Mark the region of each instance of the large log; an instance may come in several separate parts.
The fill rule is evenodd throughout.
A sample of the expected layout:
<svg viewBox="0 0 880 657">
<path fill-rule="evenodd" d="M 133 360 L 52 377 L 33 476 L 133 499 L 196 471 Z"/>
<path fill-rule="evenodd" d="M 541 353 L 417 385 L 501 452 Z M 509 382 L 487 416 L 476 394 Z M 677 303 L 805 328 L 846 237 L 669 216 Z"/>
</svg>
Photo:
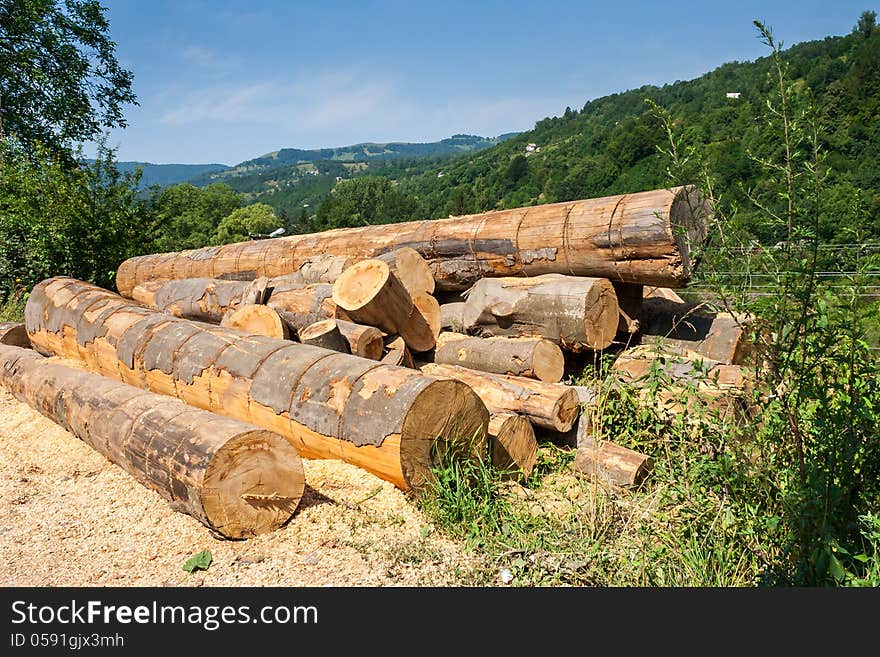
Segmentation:
<svg viewBox="0 0 880 657">
<path fill-rule="evenodd" d="M 426 351 L 434 346 L 439 329 L 439 307 L 436 303 L 436 322 L 431 325 L 408 291 L 392 272 L 386 263 L 377 259 L 365 259 L 347 269 L 333 284 L 332 301 L 347 313 L 352 320 L 379 328 L 386 333 L 399 335 L 413 351 Z M 422 295 L 430 300 L 429 295 Z"/>
<path fill-rule="evenodd" d="M 27 348 L 31 347 L 30 341 L 27 335 L 24 323 L 20 322 L 0 322 L 0 345 L 6 345 Z"/>
<path fill-rule="evenodd" d="M 452 332 L 440 334 L 434 354 L 434 362 L 442 364 L 457 365 L 486 372 L 527 377 L 549 382 L 558 382 L 562 379 L 564 367 L 564 358 L 561 350 L 557 345 L 545 339 L 496 337 L 497 338 L 479 338 Z"/>
<path fill-rule="evenodd" d="M 470 289 L 462 313 L 462 321 L 465 332 L 478 332 L 494 336 L 537 337 L 548 339 L 571 351 L 596 350 L 604 349 L 612 343 L 618 328 L 619 314 L 617 299 L 612 284 L 605 279 L 563 276 L 555 273 L 527 278 L 498 278 L 481 280 Z"/>
<path fill-rule="evenodd" d="M 264 278 L 252 282 L 228 281 L 206 278 L 190 278 L 160 282 L 147 282 L 135 287 L 130 295 L 133 299 L 149 307 L 183 318 L 219 323 L 226 314 L 242 305 L 248 304 L 261 303 L 268 280 Z"/>
<path fill-rule="evenodd" d="M 217 278 L 231 275 L 243 278 L 294 273 L 307 259 L 323 252 L 362 258 L 374 257 L 403 246 L 412 247 L 429 262 L 438 290 L 464 290 L 483 277 L 528 276 L 550 273 L 607 278 L 621 281 L 675 287 L 686 285 L 692 275 L 691 245 L 703 241 L 709 219 L 709 207 L 691 186 L 623 195 L 511 209 L 444 219 L 368 226 L 209 247 L 176 253 L 140 256 L 124 261 L 116 273 L 118 291 L 127 297 L 139 282 L 199 276 Z"/>
<path fill-rule="evenodd" d="M 105 377 L 48 360 L 32 351 L 0 345 L 0 382 L 15 396 L 65 428 L 133 476 L 138 482 L 162 495 L 177 510 L 188 514 L 227 538 L 245 538 L 277 528 L 292 516 L 304 493 L 304 470 L 296 447 L 277 433 L 189 406 L 176 399 L 144 391 Z"/>
<path fill-rule="evenodd" d="M 431 269 L 426 260 L 416 251 L 410 247 L 401 247 L 375 257 L 386 263 L 392 272 L 400 281 L 411 295 L 426 294 L 431 295 L 435 289 L 435 283 Z"/>
<path fill-rule="evenodd" d="M 297 272 L 284 277 L 289 283 L 308 284 L 326 283 L 331 284 L 339 277 L 343 271 L 356 262 L 354 258 L 342 255 L 319 254 L 311 257 L 301 264 Z M 271 280 L 276 284 L 280 283 L 282 279 L 277 277 Z"/>
<path fill-rule="evenodd" d="M 291 331 L 278 313 L 268 306 L 260 304 L 246 304 L 230 311 L 219 321 L 221 326 L 238 330 L 253 335 L 260 335 L 280 339 L 289 339 Z"/>
<path fill-rule="evenodd" d="M 276 287 L 272 289 L 271 294 L 266 304 L 279 315 L 289 331 L 295 334 L 300 330 L 316 322 L 331 318 L 349 319 L 349 315 L 332 300 L 332 284 L 311 284 L 304 287 L 294 285 L 287 287 Z"/>
<path fill-rule="evenodd" d="M 420 367 L 421 371 L 433 376 L 457 380 L 465 383 L 477 393 L 492 414 L 515 413 L 525 415 L 533 424 L 557 431 L 564 432 L 571 429 L 578 415 L 579 407 L 577 393 L 570 387 L 555 383 L 549 383 L 521 377 L 485 373 L 458 366 L 428 363 Z"/>
<path fill-rule="evenodd" d="M 463 383 L 429 377 L 416 370 L 388 366 L 359 357 L 277 339 L 245 335 L 229 329 L 179 319 L 139 306 L 101 288 L 69 278 L 54 278 L 34 287 L 26 307 L 26 325 L 32 342 L 39 350 L 80 361 L 92 370 L 143 388 L 177 397 L 190 404 L 274 430 L 288 438 L 306 458 L 341 459 L 365 469 L 404 489 L 418 489 L 432 478 L 431 468 L 437 456 L 449 450 L 466 458 L 472 455 L 485 456 L 488 413 L 480 399 Z"/>
</svg>

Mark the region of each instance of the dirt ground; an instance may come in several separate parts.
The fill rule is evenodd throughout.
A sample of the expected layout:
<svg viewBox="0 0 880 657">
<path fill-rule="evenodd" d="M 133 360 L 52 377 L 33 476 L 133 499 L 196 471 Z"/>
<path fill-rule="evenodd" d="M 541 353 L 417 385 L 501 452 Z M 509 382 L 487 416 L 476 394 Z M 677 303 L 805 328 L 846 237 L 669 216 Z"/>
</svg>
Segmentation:
<svg viewBox="0 0 880 657">
<path fill-rule="evenodd" d="M 460 546 L 440 536 L 416 506 L 393 486 L 360 469 L 340 462 L 304 460 L 307 483 L 306 495 L 293 518 L 281 530 L 246 541 L 218 540 L 194 518 L 172 511 L 165 501 L 76 437 L 0 389 L 0 586 L 378 586 L 451 586 L 473 583 L 481 566 Z M 190 574 L 181 569 L 188 556 L 209 548 L 214 558 L 209 570 Z"/>
</svg>

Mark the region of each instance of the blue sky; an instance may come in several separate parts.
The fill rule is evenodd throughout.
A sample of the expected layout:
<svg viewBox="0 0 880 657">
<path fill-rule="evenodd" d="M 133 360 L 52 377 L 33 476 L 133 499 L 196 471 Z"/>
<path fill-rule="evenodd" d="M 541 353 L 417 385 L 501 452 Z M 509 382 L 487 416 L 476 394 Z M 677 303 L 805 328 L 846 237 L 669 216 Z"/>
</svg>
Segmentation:
<svg viewBox="0 0 880 657">
<path fill-rule="evenodd" d="M 120 160 L 232 164 L 283 147 L 315 148 L 369 141 L 432 141 L 457 133 L 489 135 L 529 129 L 542 117 L 562 114 L 567 105 L 578 109 L 589 99 L 639 86 L 694 78 L 726 61 L 753 59 L 766 53 L 752 25 L 753 18 L 765 21 L 786 44 L 850 32 L 862 10 L 873 8 L 863 0 L 698 2 L 671 0 L 663 2 L 566 2 L 553 0 L 456 2 L 251 0 L 245 3 L 220 0 L 104 0 L 120 63 L 132 71 L 140 106 L 127 108 L 128 129 L 114 131 L 108 140 Z"/>
</svg>

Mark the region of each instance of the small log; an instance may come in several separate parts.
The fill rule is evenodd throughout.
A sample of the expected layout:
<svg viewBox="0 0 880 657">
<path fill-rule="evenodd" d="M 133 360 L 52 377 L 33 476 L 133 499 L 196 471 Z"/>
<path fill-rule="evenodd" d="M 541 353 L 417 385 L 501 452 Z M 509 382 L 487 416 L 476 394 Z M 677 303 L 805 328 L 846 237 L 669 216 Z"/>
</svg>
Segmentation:
<svg viewBox="0 0 880 657">
<path fill-rule="evenodd" d="M 555 383 L 548 383 L 522 377 L 486 373 L 452 365 L 429 363 L 421 366 L 421 371 L 435 377 L 453 379 L 466 383 L 482 400 L 491 413 L 515 413 L 524 415 L 534 424 L 557 431 L 565 432 L 571 429 L 578 415 L 579 409 L 577 393 L 570 387 Z"/>
<path fill-rule="evenodd" d="M 744 367 L 716 362 L 703 358 L 692 359 L 676 354 L 643 345 L 620 352 L 610 369 L 625 382 L 630 383 L 648 378 L 652 371 L 658 371 L 671 380 L 703 386 L 732 387 L 748 391 L 753 388 L 754 377 L 751 371 Z"/>
<path fill-rule="evenodd" d="M 635 487 L 641 484 L 653 467 L 653 459 L 648 456 L 608 441 L 598 440 L 589 435 L 584 435 L 579 442 L 573 466 L 576 472 L 596 477 L 601 481 L 622 487 Z"/>
<path fill-rule="evenodd" d="M 416 366 L 412 355 L 404 340 L 399 336 L 390 336 L 386 339 L 385 348 L 386 352 L 382 359 L 383 363 L 392 365 L 405 367 L 414 369 Z"/>
<path fill-rule="evenodd" d="M 493 467 L 515 478 L 528 478 L 537 460 L 537 443 L 534 430 L 530 422 L 524 416 L 513 414 L 491 414 L 489 422 L 489 435 L 492 440 L 491 456 Z"/>
<path fill-rule="evenodd" d="M 549 441 L 555 445 L 575 449 L 584 437 L 593 433 L 593 411 L 598 400 L 599 393 L 595 388 L 586 386 L 568 386 L 577 393 L 580 412 L 572 428 L 565 432 L 556 431 L 541 427 L 535 427 L 536 438 L 541 441 Z"/>
<path fill-rule="evenodd" d="M 26 326 L 33 344 L 41 350 L 83 363 L 88 369 L 151 391 L 174 396 L 191 405 L 254 424 L 286 436 L 305 458 L 340 459 L 365 469 L 405 490 L 417 490 L 433 479 L 432 466 L 448 451 L 463 459 L 488 457 L 486 438 L 488 411 L 477 395 L 464 383 L 425 376 L 420 371 L 388 366 L 370 360 L 307 345 L 259 336 L 248 336 L 232 330 L 176 318 L 145 308 L 91 284 L 68 278 L 52 278 L 34 286 L 25 309 Z"/>
<path fill-rule="evenodd" d="M 441 333 L 434 354 L 434 362 L 442 364 L 457 365 L 486 372 L 527 377 L 549 382 L 558 382 L 562 379 L 564 368 L 564 359 L 561 349 L 555 344 L 545 339 L 500 337 L 494 338 L 478 338 L 456 333 Z"/>
<path fill-rule="evenodd" d="M 440 321 L 440 306 L 437 300 L 430 293 L 420 292 L 412 295 L 414 310 L 421 314 L 422 317 L 427 325 L 434 343 L 439 335 L 441 330 Z M 426 351 L 426 349 L 422 349 L 419 351 Z"/>
<path fill-rule="evenodd" d="M 374 256 L 387 264 L 393 273 L 400 281 L 412 296 L 419 294 L 433 294 L 435 287 L 435 281 L 430 267 L 427 262 L 416 250 L 409 247 L 397 247 L 393 251 Z"/>
<path fill-rule="evenodd" d="M 688 356 L 698 355 L 724 364 L 744 364 L 754 355 L 754 349 L 747 332 L 749 317 L 728 314 L 707 312 L 700 304 L 679 304 L 660 297 L 650 297 L 644 300 L 643 308 L 642 343 L 650 343 L 659 337 L 664 349 Z"/>
<path fill-rule="evenodd" d="M 221 326 L 238 330 L 251 335 L 258 335 L 281 339 L 289 339 L 290 333 L 287 326 L 276 311 L 268 306 L 260 304 L 250 304 L 241 306 L 225 315 L 220 323 Z"/>
<path fill-rule="evenodd" d="M 227 538 L 245 538 L 277 529 L 292 516 L 302 497 L 305 485 L 302 461 L 294 445 L 276 433 L 189 406 L 176 399 L 144 391 L 110 379 L 48 360 L 32 351 L 0 345 L 0 381 L 18 400 L 25 402 L 72 433 L 133 476 L 138 482 L 163 496 L 175 510 L 186 513 Z"/>
<path fill-rule="evenodd" d="M 296 333 L 300 330 L 316 322 L 331 318 L 344 319 L 349 319 L 348 315 L 338 307 L 332 298 L 332 286 L 328 284 L 312 284 L 304 286 L 296 285 L 274 287 L 266 304 L 273 310 L 278 313 L 285 325 L 291 333 Z"/>
<path fill-rule="evenodd" d="M 527 278 L 497 278 L 480 280 L 468 291 L 462 318 L 467 333 L 481 332 L 492 336 L 543 337 L 571 351 L 598 350 L 608 347 L 615 337 L 619 321 L 618 303 L 612 284 L 606 279 L 563 276 L 554 273 Z"/>
<path fill-rule="evenodd" d="M 317 322 L 306 327 L 299 331 L 299 339 L 303 344 L 307 344 L 343 353 L 350 353 L 350 348 L 348 340 L 343 336 L 337 324 L 337 320 L 333 319 L 328 319 Z"/>
<path fill-rule="evenodd" d="M 345 271 L 332 286 L 332 299 L 339 307 L 346 311 L 352 320 L 379 328 L 387 334 L 399 334 L 413 351 L 423 351 L 431 349 L 436 341 L 434 331 L 417 307 L 408 291 L 393 274 L 385 262 L 375 259 L 361 260 Z"/>
<path fill-rule="evenodd" d="M 460 332 L 464 330 L 463 315 L 465 304 L 464 302 L 451 302 L 440 305 L 440 323 L 441 329 L 447 329 L 456 332 Z"/>
<path fill-rule="evenodd" d="M 31 345 L 24 323 L 18 322 L 0 322 L 0 345 L 4 345 L 13 346 L 30 349 Z"/>
<path fill-rule="evenodd" d="M 349 343 L 349 349 L 352 354 L 373 360 L 381 360 L 384 351 L 383 336 L 382 332 L 377 328 L 339 319 L 335 321 L 339 330 Z"/>
</svg>

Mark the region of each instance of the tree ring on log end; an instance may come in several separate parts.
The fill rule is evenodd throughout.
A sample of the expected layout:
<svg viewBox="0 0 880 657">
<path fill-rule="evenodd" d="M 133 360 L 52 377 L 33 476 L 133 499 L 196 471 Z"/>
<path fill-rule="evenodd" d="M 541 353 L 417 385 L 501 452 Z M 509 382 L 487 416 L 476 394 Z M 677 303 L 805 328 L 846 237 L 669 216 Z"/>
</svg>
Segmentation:
<svg viewBox="0 0 880 657">
<path fill-rule="evenodd" d="M 614 340 L 619 322 L 619 307 L 616 294 L 612 283 L 606 279 L 595 279 L 588 292 L 585 301 L 583 330 L 586 338 L 586 344 L 597 350 L 603 349 L 609 346 Z"/>
<path fill-rule="evenodd" d="M 390 267 L 384 262 L 375 258 L 361 261 L 347 268 L 333 284 L 333 298 L 335 302 L 347 311 L 356 311 L 367 304 L 383 289 L 390 274 Z"/>
<path fill-rule="evenodd" d="M 432 468 L 438 465 L 446 455 L 466 459 L 479 458 L 486 461 L 488 448 L 487 433 L 489 414 L 484 404 L 468 385 L 456 380 L 445 379 L 432 382 L 419 393 L 411 405 L 403 421 L 401 433 L 400 456 L 401 468 L 405 482 L 410 490 L 419 491 L 433 479 Z"/>
<path fill-rule="evenodd" d="M 565 363 L 563 354 L 561 350 L 556 344 L 546 340 L 539 340 L 535 346 L 532 358 L 533 366 L 533 374 L 538 380 L 554 383 L 561 381 L 564 374 L 564 367 Z"/>
<path fill-rule="evenodd" d="M 554 404 L 552 415 L 555 430 L 561 432 L 567 432 L 573 427 L 580 411 L 579 400 L 576 390 L 572 388 L 568 388 L 564 394 L 560 395 Z"/>
<path fill-rule="evenodd" d="M 304 492 L 305 482 L 302 462 L 297 450 L 288 440 L 270 431 L 256 429 L 235 436 L 216 452 L 206 470 L 201 493 L 201 503 L 208 521 L 219 533 L 231 538 L 246 538 L 273 530 L 287 522 L 298 506 Z"/>
</svg>

